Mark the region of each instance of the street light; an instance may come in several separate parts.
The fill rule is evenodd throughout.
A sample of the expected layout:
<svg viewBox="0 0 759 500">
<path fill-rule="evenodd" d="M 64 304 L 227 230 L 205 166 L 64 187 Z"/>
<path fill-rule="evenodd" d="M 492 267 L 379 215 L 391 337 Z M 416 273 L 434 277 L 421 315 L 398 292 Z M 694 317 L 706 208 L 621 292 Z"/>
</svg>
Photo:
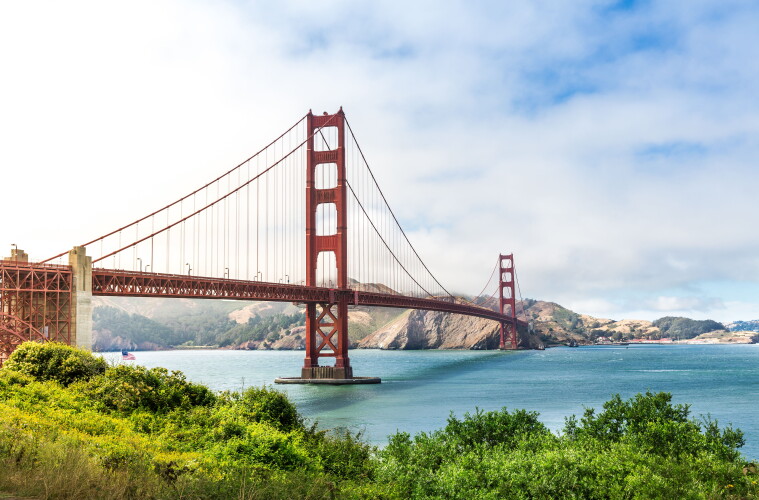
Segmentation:
<svg viewBox="0 0 759 500">
<path fill-rule="evenodd" d="M 137 257 L 137 261 L 139 261 L 139 265 L 140 273 L 142 273 L 142 259 L 139 257 Z"/>
<path fill-rule="evenodd" d="M 227 267 L 225 267 L 225 273 L 224 277 L 228 279 L 229 277 L 229 268 Z"/>
<path fill-rule="evenodd" d="M 189 263 L 186 263 L 187 268 L 187 272 L 188 276 L 190 275 L 192 268 L 191 268 Z"/>
<path fill-rule="evenodd" d="M 147 270 L 150 268 L 150 264 L 147 264 L 145 267 L 145 271 L 146 273 L 150 272 Z"/>
</svg>

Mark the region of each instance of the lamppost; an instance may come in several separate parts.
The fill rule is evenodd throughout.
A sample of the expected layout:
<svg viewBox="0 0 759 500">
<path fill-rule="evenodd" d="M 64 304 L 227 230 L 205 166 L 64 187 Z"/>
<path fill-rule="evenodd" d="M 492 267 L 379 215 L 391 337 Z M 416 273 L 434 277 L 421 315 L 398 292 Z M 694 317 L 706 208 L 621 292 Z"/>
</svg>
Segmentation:
<svg viewBox="0 0 759 500">
<path fill-rule="evenodd" d="M 145 271 L 146 273 L 150 271 L 147 270 L 150 268 L 150 264 L 147 264 L 145 267 Z"/>
<path fill-rule="evenodd" d="M 137 257 L 137 261 L 139 261 L 139 265 L 140 273 L 142 273 L 142 259 L 139 257 Z"/>
<path fill-rule="evenodd" d="M 190 274 L 192 269 L 189 263 L 186 263 L 187 269 L 187 273 L 189 277 Z"/>
<path fill-rule="evenodd" d="M 225 272 L 224 277 L 228 279 L 229 277 L 229 268 L 227 267 L 225 267 Z"/>
</svg>

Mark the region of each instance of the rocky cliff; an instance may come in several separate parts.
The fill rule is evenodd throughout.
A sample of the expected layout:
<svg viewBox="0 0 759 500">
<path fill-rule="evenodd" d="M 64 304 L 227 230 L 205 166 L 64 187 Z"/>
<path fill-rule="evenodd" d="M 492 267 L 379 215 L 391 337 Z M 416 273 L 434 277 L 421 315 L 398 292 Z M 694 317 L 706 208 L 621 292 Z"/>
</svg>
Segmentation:
<svg viewBox="0 0 759 500">
<path fill-rule="evenodd" d="M 254 303 L 239 301 L 208 301 L 185 299 L 98 299 L 102 301 L 95 308 L 97 346 L 102 349 L 150 349 L 187 345 L 188 337 L 196 341 L 192 345 L 221 345 L 238 349 L 304 349 L 304 328 L 301 323 L 270 321 L 271 325 L 261 332 L 251 330 L 255 323 L 266 323 L 267 318 L 276 320 L 287 314 L 303 316 L 303 308 L 289 303 Z M 352 347 L 383 349 L 495 349 L 499 343 L 499 326 L 495 321 L 431 311 L 405 310 L 387 308 L 355 307 L 349 311 L 349 333 Z M 623 340 L 637 338 L 657 339 L 661 337 L 676 337 L 656 326 L 667 324 L 676 325 L 705 322 L 683 322 L 684 318 L 663 318 L 655 322 L 624 319 L 618 321 L 575 313 L 555 303 L 528 299 L 517 303 L 518 317 L 527 321 L 530 327 L 519 332 L 519 347 L 528 349 L 568 344 L 590 344 L 599 339 Z M 759 338 L 756 334 L 727 335 L 716 332 L 698 340 L 704 342 L 756 342 Z M 494 300 L 480 300 L 482 306 L 496 309 Z M 115 309 L 124 314 L 114 314 Z"/>
<path fill-rule="evenodd" d="M 500 328 L 497 322 L 475 317 L 431 311 L 408 310 L 399 316 L 359 341 L 357 347 L 362 348 L 399 349 L 498 349 L 500 338 Z M 520 331 L 520 348 L 542 348 L 542 343 L 536 336 L 525 331 Z"/>
</svg>

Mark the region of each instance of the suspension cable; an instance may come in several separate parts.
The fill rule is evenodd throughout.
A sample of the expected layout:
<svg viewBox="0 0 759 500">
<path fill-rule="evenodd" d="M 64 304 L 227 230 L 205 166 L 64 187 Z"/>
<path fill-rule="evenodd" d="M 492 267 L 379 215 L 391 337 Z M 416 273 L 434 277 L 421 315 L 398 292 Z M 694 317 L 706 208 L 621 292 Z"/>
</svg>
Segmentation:
<svg viewBox="0 0 759 500">
<path fill-rule="evenodd" d="M 401 233 L 411 248 L 414 254 L 428 273 L 441 289 L 452 298 L 454 298 L 452 294 L 441 284 L 429 269 L 419 255 L 406 234 L 388 203 L 380 187 L 379 186 L 366 158 L 354 134 L 346 116 L 345 118 L 345 122 L 356 146 L 379 193 Z"/>
<path fill-rule="evenodd" d="M 233 194 L 239 191 L 246 186 L 257 180 L 262 176 L 278 165 L 309 141 L 308 140 L 316 134 L 316 131 L 287 154 L 257 175 L 238 187 L 189 215 L 167 226 L 162 229 L 139 240 L 129 244 L 97 259 L 93 259 L 93 263 L 97 262 L 138 244 L 166 231 L 171 228 L 226 199 Z M 328 126 L 333 117 L 325 123 L 324 127 Z"/>
<path fill-rule="evenodd" d="M 131 223 L 93 240 L 79 246 L 87 246 L 93 243 L 108 237 L 143 221 L 157 214 L 174 206 L 188 198 L 194 195 L 238 169 L 270 147 L 278 141 L 301 123 L 308 116 L 305 115 L 278 137 L 271 142 L 266 146 L 239 164 L 223 174 L 187 195 L 172 203 L 162 208 Z M 69 251 L 66 251 L 42 261 L 39 263 L 45 263 L 65 255 Z"/>
</svg>

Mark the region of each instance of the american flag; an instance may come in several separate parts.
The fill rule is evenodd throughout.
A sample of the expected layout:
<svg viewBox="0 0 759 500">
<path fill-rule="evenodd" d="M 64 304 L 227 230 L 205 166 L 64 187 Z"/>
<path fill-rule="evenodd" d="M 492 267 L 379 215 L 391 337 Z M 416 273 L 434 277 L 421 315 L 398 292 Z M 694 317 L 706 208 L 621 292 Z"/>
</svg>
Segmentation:
<svg viewBox="0 0 759 500">
<path fill-rule="evenodd" d="M 122 360 L 135 360 L 136 358 L 133 354 L 128 352 L 127 350 L 123 350 L 122 353 Z"/>
</svg>

